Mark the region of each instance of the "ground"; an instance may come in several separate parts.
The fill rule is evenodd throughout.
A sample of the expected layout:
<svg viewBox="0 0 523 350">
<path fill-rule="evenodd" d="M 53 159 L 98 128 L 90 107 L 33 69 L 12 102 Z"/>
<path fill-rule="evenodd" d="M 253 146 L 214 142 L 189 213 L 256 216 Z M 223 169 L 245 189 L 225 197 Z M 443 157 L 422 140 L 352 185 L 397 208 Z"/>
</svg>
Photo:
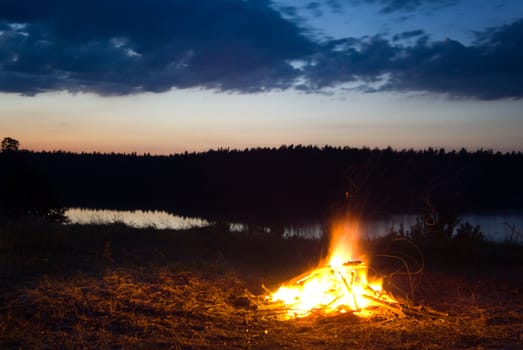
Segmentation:
<svg viewBox="0 0 523 350">
<path fill-rule="evenodd" d="M 437 313 L 422 313 L 401 317 L 385 310 L 377 310 L 375 317 L 361 318 L 351 314 L 328 318 L 317 315 L 304 319 L 282 320 L 280 309 L 274 307 L 266 301 L 262 282 L 270 289 L 309 263 L 306 258 L 292 268 L 280 264 L 288 263 L 289 248 L 299 246 L 299 257 L 316 251 L 312 242 L 282 242 L 279 238 L 251 237 L 244 239 L 257 242 L 249 251 L 243 238 L 226 238 L 223 247 L 214 241 L 216 233 L 200 233 L 199 249 L 191 252 L 188 245 L 194 246 L 193 238 L 172 233 L 164 233 L 143 246 L 132 240 L 124 241 L 111 229 L 109 234 L 101 228 L 90 228 L 98 232 L 85 241 L 71 240 L 62 233 L 31 242 L 31 250 L 21 250 L 21 243 L 12 237 L 4 241 L 2 266 L 4 279 L 0 301 L 0 348 L 9 349 L 245 349 L 523 349 L 523 264 L 502 262 L 483 264 L 469 264 L 435 263 L 424 266 L 423 271 L 409 279 L 395 276 L 395 294 L 407 305 L 433 308 Z M 261 261 L 256 252 L 265 245 L 282 246 L 282 254 L 273 251 L 272 260 Z M 159 244 L 158 240 L 182 247 L 176 251 Z M 78 228 L 83 236 L 90 229 Z M 57 258 L 57 251 L 69 250 Z M 193 260 L 196 251 L 204 253 Z M 244 255 L 238 253 L 239 246 L 243 249 Z M 156 259 L 145 258 L 154 255 Z"/>
</svg>

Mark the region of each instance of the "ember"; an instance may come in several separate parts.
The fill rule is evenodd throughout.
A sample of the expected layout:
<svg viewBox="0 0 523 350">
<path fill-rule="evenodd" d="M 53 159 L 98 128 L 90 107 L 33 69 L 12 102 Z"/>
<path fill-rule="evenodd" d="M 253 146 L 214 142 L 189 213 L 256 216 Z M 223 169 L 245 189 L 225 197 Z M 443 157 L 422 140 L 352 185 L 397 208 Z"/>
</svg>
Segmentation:
<svg viewBox="0 0 523 350">
<path fill-rule="evenodd" d="M 357 246 L 357 240 L 358 228 L 357 224 L 346 223 L 341 225 L 336 225 L 332 233 L 330 256 L 324 264 L 310 272 L 304 274 L 293 279 L 271 294 L 270 299 L 276 303 L 282 303 L 288 311 L 286 315 L 288 318 L 301 317 L 317 314 L 325 316 L 341 314 L 351 312 L 362 317 L 371 315 L 379 307 L 395 312 L 401 310 L 399 306 L 391 295 L 387 294 L 382 288 L 382 281 L 378 279 L 369 281 L 367 273 L 369 267 L 362 261 L 352 261 L 352 253 Z"/>
</svg>

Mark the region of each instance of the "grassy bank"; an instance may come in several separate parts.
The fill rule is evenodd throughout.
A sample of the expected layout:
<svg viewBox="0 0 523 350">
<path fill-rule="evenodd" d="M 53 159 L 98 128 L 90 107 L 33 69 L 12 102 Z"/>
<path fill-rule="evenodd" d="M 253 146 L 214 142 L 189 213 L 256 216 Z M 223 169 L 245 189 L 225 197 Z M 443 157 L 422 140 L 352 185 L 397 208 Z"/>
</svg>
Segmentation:
<svg viewBox="0 0 523 350">
<path fill-rule="evenodd" d="M 144 268 L 150 266 L 195 266 L 204 265 L 222 269 L 238 268 L 262 273 L 292 274 L 301 269 L 314 266 L 325 251 L 325 242 L 296 238 L 286 239 L 256 231 L 246 233 L 230 232 L 227 226 L 216 225 L 209 227 L 180 230 L 135 229 L 122 224 L 100 225 L 63 225 L 34 221 L 12 222 L 6 221 L 1 224 L 0 233 L 0 250 L 2 254 L 1 271 L 4 290 L 45 274 L 49 276 L 66 276 L 72 273 L 98 273 L 110 268 Z"/>
<path fill-rule="evenodd" d="M 11 222 L 3 220 L 0 227 L 0 349 L 38 348 L 149 349 L 153 348 L 180 349 L 248 348 L 257 349 L 289 348 L 348 349 L 517 349 L 523 338 L 523 283 L 520 277 L 523 272 L 523 247 L 513 244 L 505 245 L 486 242 L 474 245 L 453 244 L 438 246 L 413 245 L 402 237 L 391 235 L 379 240 L 365 243 L 374 271 L 386 275 L 385 285 L 398 297 L 448 313 L 449 317 L 414 318 L 383 314 L 370 319 L 359 319 L 351 314 L 333 319 L 314 318 L 296 321 L 281 321 L 265 311 L 262 283 L 271 288 L 280 282 L 314 266 L 326 251 L 327 243 L 296 238 L 286 239 L 257 232 L 241 233 L 229 232 L 225 225 L 181 231 L 134 229 L 121 225 L 54 225 L 35 221 Z"/>
</svg>

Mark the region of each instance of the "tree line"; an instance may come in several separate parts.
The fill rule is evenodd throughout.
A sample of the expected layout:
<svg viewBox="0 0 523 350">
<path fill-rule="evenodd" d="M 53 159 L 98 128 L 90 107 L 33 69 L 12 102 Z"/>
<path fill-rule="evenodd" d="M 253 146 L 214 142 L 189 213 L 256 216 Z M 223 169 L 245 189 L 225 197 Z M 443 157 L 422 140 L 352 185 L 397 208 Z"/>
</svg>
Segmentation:
<svg viewBox="0 0 523 350">
<path fill-rule="evenodd" d="M 97 208 L 132 209 L 160 209 L 187 216 L 199 216 L 215 220 L 251 222 L 274 222 L 326 217 L 349 209 L 364 215 L 377 215 L 393 213 L 450 213 L 457 214 L 467 211 L 523 209 L 523 156 L 522 152 L 502 153 L 489 150 L 467 151 L 447 151 L 443 149 L 405 150 L 340 147 L 291 145 L 275 148 L 252 148 L 241 150 L 222 149 L 160 156 L 129 154 L 103 153 L 39 152 L 12 150 L 0 152 L 0 179 L 1 211 L 24 212 L 30 206 L 55 207 L 79 206 Z"/>
</svg>

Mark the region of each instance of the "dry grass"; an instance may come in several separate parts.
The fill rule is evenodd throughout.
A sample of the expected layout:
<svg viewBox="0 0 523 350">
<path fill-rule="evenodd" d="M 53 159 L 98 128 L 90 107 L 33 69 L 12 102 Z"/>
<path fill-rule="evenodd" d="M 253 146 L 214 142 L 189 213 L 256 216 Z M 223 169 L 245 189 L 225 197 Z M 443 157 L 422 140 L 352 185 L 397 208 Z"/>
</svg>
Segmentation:
<svg viewBox="0 0 523 350">
<path fill-rule="evenodd" d="M 464 278 L 438 274 L 425 276 L 422 286 L 423 295 L 431 305 L 449 313 L 449 317 L 423 318 L 397 318 L 394 314 L 381 313 L 370 319 L 361 319 L 352 315 L 329 318 L 312 318 L 301 320 L 281 321 L 260 295 L 255 297 L 233 273 L 160 269 L 134 269 L 116 268 L 97 276 L 78 276 L 74 278 L 52 280 L 44 278 L 36 285 L 18 289 L 4 299 L 0 315 L 0 344 L 7 349 L 59 348 L 64 349 L 88 348 L 97 349 L 270 349 L 278 348 L 295 349 L 309 348 L 334 349 L 519 349 L 523 340 L 523 289 L 512 280 L 500 285 L 497 281 L 478 281 L 474 283 Z"/>
<path fill-rule="evenodd" d="M 183 348 L 188 345 L 194 348 L 221 346 L 241 341 L 235 331 L 239 321 L 243 320 L 242 313 L 234 309 L 228 301 L 229 294 L 240 290 L 233 279 L 222 277 L 212 282 L 190 272 L 173 273 L 168 271 L 142 272 L 121 269 L 110 271 L 98 277 L 79 277 L 73 280 L 44 280 L 38 286 L 21 290 L 7 303 L 1 325 L 5 335 L 2 340 L 7 347 L 38 348 L 137 348 Z"/>
</svg>

